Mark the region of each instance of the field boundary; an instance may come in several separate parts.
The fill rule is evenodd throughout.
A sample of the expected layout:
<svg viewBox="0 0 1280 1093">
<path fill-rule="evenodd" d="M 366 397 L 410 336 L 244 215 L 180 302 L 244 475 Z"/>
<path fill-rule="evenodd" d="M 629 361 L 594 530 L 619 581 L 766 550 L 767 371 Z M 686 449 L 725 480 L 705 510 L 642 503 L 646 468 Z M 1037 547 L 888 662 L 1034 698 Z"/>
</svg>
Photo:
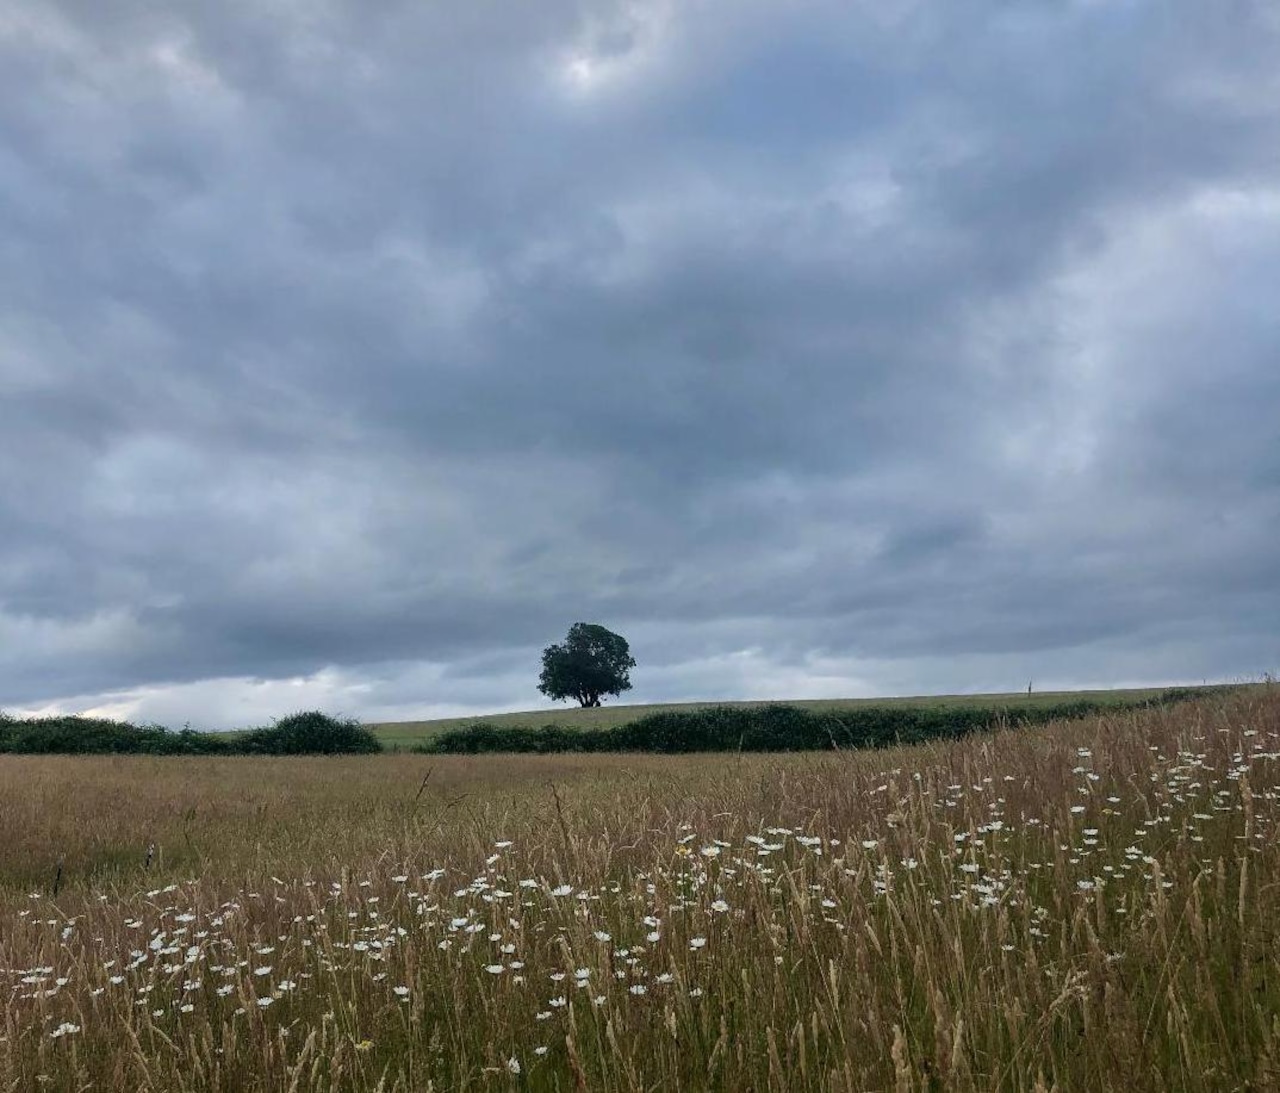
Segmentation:
<svg viewBox="0 0 1280 1093">
<path fill-rule="evenodd" d="M 1221 689 L 1182 687 L 1123 701 L 1078 700 L 1017 708 L 1006 704 L 955 706 L 870 705 L 817 711 L 782 703 L 753 706 L 717 705 L 695 710 L 660 712 L 611 728 L 568 729 L 556 725 L 503 727 L 481 721 L 446 731 L 410 750 L 428 754 L 619 752 L 682 754 L 698 752 L 766 752 L 850 750 L 912 744 L 938 739 L 956 739 L 973 733 L 1170 705 L 1221 693 Z"/>
<path fill-rule="evenodd" d="M 817 699 L 779 697 L 768 699 L 725 700 L 640 704 L 607 704 L 601 707 L 584 709 L 571 706 L 430 719 L 367 723 L 388 750 L 409 750 L 450 730 L 480 724 L 504 728 L 541 728 L 551 725 L 570 731 L 598 728 L 617 728 L 653 714 L 703 710 L 711 708 L 758 708 L 774 705 L 786 705 L 823 713 L 870 707 L 1000 707 L 1015 710 L 1080 701 L 1094 701 L 1107 705 L 1125 705 L 1134 701 L 1154 697 L 1181 685 L 1172 684 L 1159 687 L 1061 691 L 1012 692 Z M 1208 695 L 1225 688 L 1249 685 L 1212 683 L 1188 688 Z"/>
</svg>

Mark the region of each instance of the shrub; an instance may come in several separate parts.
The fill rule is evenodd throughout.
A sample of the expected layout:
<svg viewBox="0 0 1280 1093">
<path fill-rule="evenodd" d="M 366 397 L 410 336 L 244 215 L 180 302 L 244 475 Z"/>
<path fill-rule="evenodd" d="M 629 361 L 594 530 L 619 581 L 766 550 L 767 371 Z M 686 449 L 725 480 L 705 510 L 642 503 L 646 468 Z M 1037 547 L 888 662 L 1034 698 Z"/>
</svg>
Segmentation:
<svg viewBox="0 0 1280 1093">
<path fill-rule="evenodd" d="M 363 754 L 381 752 L 382 745 L 372 731 L 354 719 L 333 717 L 315 710 L 298 712 L 277 720 L 272 727 L 252 730 L 235 741 L 238 750 L 250 754 L 298 755 L 303 754 Z"/>
</svg>

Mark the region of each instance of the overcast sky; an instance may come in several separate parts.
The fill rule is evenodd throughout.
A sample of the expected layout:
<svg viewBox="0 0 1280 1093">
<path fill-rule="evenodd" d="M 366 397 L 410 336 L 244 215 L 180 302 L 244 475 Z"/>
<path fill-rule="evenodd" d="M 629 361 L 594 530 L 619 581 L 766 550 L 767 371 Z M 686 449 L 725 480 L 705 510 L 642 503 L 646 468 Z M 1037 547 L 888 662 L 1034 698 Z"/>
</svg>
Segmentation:
<svg viewBox="0 0 1280 1093">
<path fill-rule="evenodd" d="M 377 720 L 536 707 L 540 650 L 581 619 L 622 632 L 638 662 L 627 701 L 851 696 L 1229 680 L 1280 669 L 1280 9 L 1269 1 L 710 0 L 574 2 L 0 0 L 0 705 L 11 711 L 93 711 L 200 727 L 244 725 L 312 706 Z"/>
</svg>

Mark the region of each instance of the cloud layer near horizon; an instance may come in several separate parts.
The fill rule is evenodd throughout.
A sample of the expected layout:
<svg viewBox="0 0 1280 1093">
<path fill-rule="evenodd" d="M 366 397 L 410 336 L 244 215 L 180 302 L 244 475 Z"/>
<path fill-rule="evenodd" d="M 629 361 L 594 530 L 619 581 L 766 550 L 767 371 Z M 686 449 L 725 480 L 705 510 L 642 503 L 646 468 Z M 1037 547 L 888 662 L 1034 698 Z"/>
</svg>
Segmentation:
<svg viewBox="0 0 1280 1093">
<path fill-rule="evenodd" d="M 627 635 L 639 663 L 629 699 L 793 697 L 1186 681 L 1255 675 L 1280 665 L 1280 85 L 1280 18 L 1267 3 L 772 3 L 172 4 L 21 1 L 0 14 L 0 399 L 0 702 L 8 709 L 91 709 L 217 728 L 316 704 L 376 719 L 535 706 L 538 651 L 578 620 L 599 621 Z"/>
</svg>

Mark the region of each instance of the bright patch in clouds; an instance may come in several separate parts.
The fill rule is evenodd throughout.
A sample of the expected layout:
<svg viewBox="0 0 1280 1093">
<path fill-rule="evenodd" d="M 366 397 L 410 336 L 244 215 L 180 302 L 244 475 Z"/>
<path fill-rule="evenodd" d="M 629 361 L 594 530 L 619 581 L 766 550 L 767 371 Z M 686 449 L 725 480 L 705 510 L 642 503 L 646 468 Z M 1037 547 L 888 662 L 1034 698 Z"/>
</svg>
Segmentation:
<svg viewBox="0 0 1280 1093">
<path fill-rule="evenodd" d="M 674 33 L 677 7 L 666 0 L 640 1 L 618 7 L 606 8 L 587 18 L 573 46 L 562 59 L 562 78 L 572 90 L 584 94 L 620 89 L 627 82 L 638 78 L 659 61 L 664 47 Z"/>
</svg>

